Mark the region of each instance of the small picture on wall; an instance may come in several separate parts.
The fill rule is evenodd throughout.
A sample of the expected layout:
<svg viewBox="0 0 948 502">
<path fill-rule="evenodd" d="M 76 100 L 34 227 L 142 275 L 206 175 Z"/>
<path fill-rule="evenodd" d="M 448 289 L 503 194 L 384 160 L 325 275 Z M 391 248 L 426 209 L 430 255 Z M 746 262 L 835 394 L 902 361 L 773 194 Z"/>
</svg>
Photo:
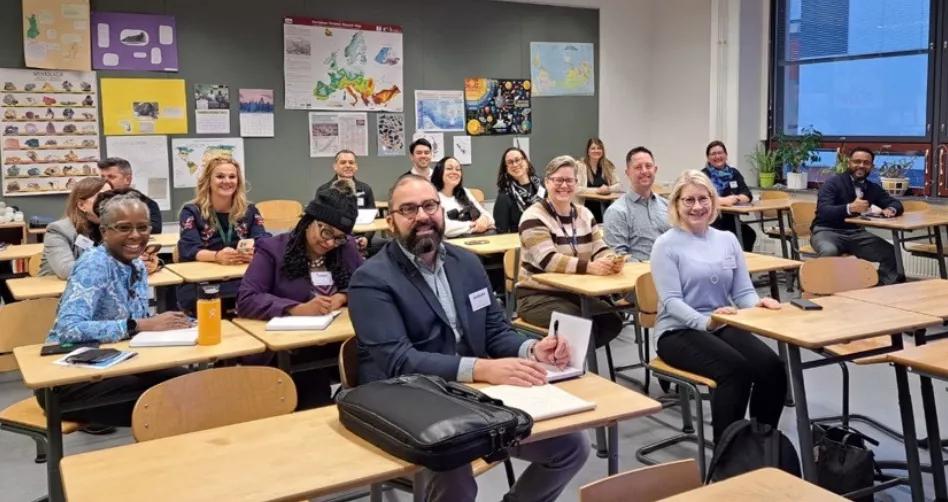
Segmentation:
<svg viewBox="0 0 948 502">
<path fill-rule="evenodd" d="M 157 119 L 159 115 L 159 102 L 133 102 L 133 110 L 136 117 L 150 119 Z"/>
</svg>

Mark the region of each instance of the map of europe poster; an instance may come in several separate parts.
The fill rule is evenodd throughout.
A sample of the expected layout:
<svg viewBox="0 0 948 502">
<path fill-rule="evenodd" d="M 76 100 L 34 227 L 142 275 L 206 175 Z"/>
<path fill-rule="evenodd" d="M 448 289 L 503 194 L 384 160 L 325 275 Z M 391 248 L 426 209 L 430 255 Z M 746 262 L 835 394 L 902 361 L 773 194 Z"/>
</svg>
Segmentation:
<svg viewBox="0 0 948 502">
<path fill-rule="evenodd" d="M 284 18 L 284 56 L 285 108 L 292 109 L 350 111 L 403 111 L 403 56 L 402 29 L 398 26 L 292 17 Z"/>
</svg>

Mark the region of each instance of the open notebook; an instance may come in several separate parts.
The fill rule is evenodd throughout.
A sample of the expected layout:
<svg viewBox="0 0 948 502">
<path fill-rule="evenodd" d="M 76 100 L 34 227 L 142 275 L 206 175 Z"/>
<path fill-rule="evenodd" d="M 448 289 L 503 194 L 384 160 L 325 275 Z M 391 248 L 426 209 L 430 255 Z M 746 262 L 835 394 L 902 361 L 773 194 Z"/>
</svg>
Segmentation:
<svg viewBox="0 0 948 502">
<path fill-rule="evenodd" d="M 377 209 L 359 209 L 357 215 L 356 224 L 367 224 L 371 223 L 375 220 L 377 213 Z"/>
<path fill-rule="evenodd" d="M 196 344 L 198 335 L 197 326 L 189 328 L 164 331 L 144 331 L 137 334 L 130 340 L 129 346 L 134 348 L 139 347 L 187 346 L 192 346 Z"/>
<path fill-rule="evenodd" d="M 596 403 L 581 399 L 570 393 L 553 385 L 548 384 L 543 386 L 524 387 L 509 385 L 500 385 L 485 387 L 480 390 L 489 396 L 502 401 L 507 406 L 520 409 L 531 415 L 535 421 L 558 417 L 595 409 Z"/>
<path fill-rule="evenodd" d="M 318 316 L 296 316 L 276 317 L 271 319 L 266 325 L 266 331 L 292 331 L 315 330 L 325 330 L 340 313 L 339 311 L 334 311 L 329 314 Z"/>
<path fill-rule="evenodd" d="M 590 341 L 592 325 L 591 320 L 558 312 L 554 312 L 551 317 L 548 336 L 558 336 L 568 343 L 570 351 L 570 360 L 564 369 L 560 369 L 552 365 L 546 364 L 548 382 L 554 382 L 566 379 L 578 377 L 584 375 L 588 348 Z"/>
</svg>

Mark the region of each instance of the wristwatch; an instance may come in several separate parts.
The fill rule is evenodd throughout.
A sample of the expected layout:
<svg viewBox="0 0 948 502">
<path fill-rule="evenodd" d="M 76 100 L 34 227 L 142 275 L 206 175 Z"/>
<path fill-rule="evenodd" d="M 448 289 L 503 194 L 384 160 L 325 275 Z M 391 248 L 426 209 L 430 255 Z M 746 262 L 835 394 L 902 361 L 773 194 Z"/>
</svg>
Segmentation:
<svg viewBox="0 0 948 502">
<path fill-rule="evenodd" d="M 126 322 L 127 334 L 130 336 L 137 334 L 138 330 L 137 321 L 130 317 L 129 317 Z"/>
</svg>

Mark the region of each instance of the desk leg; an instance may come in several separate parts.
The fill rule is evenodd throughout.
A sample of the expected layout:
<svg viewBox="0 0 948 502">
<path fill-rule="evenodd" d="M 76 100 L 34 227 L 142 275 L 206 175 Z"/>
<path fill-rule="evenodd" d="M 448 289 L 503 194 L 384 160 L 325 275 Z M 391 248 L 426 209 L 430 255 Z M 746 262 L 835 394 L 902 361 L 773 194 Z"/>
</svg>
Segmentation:
<svg viewBox="0 0 948 502">
<path fill-rule="evenodd" d="M 934 229 L 934 236 L 936 248 L 936 257 L 939 269 L 939 274 L 942 279 L 948 279 L 948 269 L 946 269 L 943 244 L 943 239 L 941 233 L 941 228 L 936 226 Z"/>
<path fill-rule="evenodd" d="M 61 414 L 59 402 L 59 397 L 56 392 L 55 388 L 46 388 L 44 393 L 46 408 L 48 452 L 46 465 L 47 469 L 48 492 L 49 502 L 61 502 L 65 501 L 60 472 L 60 462 L 63 456 L 62 433 Z"/>
<path fill-rule="evenodd" d="M 375 483 L 370 486 L 370 502 L 382 502 L 382 485 L 379 483 Z"/>
<path fill-rule="evenodd" d="M 291 367 L 290 354 L 288 350 L 282 350 L 277 352 L 277 363 L 279 368 L 288 374 L 292 373 L 291 372 Z"/>
<path fill-rule="evenodd" d="M 937 410 L 932 381 L 930 377 L 920 374 L 920 383 L 925 419 L 928 443 L 935 495 L 935 501 L 948 502 L 948 486 L 946 486 L 946 474 L 944 466 L 944 459 Z M 924 331 L 920 330 L 915 333 L 916 345 L 925 345 Z"/>
<path fill-rule="evenodd" d="M 599 370 L 595 342 L 595 333 L 593 333 L 588 348 L 587 362 L 589 371 L 598 375 Z M 597 455 L 600 458 L 607 458 L 609 453 L 606 444 L 606 436 L 604 427 L 600 427 L 595 430 Z M 581 317 L 588 319 L 592 318 L 589 298 L 585 296 L 580 296 L 580 303 Z"/>
<path fill-rule="evenodd" d="M 900 277 L 905 277 L 905 273 L 901 250 L 901 236 L 899 230 L 892 230 L 892 238 L 897 269 L 897 273 L 898 273 Z"/>
<path fill-rule="evenodd" d="M 811 482 L 816 482 L 816 476 L 817 472 L 813 455 L 813 447 L 810 420 L 808 412 L 800 348 L 794 345 L 788 345 L 787 347 L 792 387 L 794 395 L 800 453 L 804 479 Z"/>
<path fill-rule="evenodd" d="M 735 222 L 735 234 L 739 244 L 743 250 L 744 242 L 742 236 L 742 222 L 739 214 L 735 214 L 733 215 Z"/>
<path fill-rule="evenodd" d="M 619 454 L 618 451 L 618 426 L 616 421 L 607 427 L 608 437 L 608 456 L 607 463 L 608 475 L 614 475 L 618 473 Z"/>
<path fill-rule="evenodd" d="M 413 502 L 425 502 L 427 490 L 427 470 L 424 468 L 418 468 L 413 477 L 412 489 L 413 493 Z"/>
<path fill-rule="evenodd" d="M 787 355 L 787 345 L 783 342 L 778 342 L 778 350 L 780 359 L 784 362 L 785 370 L 787 373 L 787 380 L 788 384 L 785 399 L 785 406 L 790 407 L 794 406 L 791 381 Z M 781 298 L 777 278 L 776 271 L 770 271 L 768 274 L 771 296 L 779 302 Z"/>
<path fill-rule="evenodd" d="M 899 365 L 894 365 L 898 392 L 898 402 L 900 410 L 902 424 L 907 467 L 912 502 L 922 502 L 924 498 L 916 433 L 912 403 L 906 367 Z M 901 349 L 901 339 L 899 335 L 898 348 Z M 896 336 L 892 336 L 895 342 Z"/>
<path fill-rule="evenodd" d="M 780 235 L 781 254 L 784 259 L 788 258 L 789 256 L 787 245 L 787 239 L 785 234 L 784 215 L 787 211 L 779 208 L 777 211 L 778 228 Z"/>
</svg>

